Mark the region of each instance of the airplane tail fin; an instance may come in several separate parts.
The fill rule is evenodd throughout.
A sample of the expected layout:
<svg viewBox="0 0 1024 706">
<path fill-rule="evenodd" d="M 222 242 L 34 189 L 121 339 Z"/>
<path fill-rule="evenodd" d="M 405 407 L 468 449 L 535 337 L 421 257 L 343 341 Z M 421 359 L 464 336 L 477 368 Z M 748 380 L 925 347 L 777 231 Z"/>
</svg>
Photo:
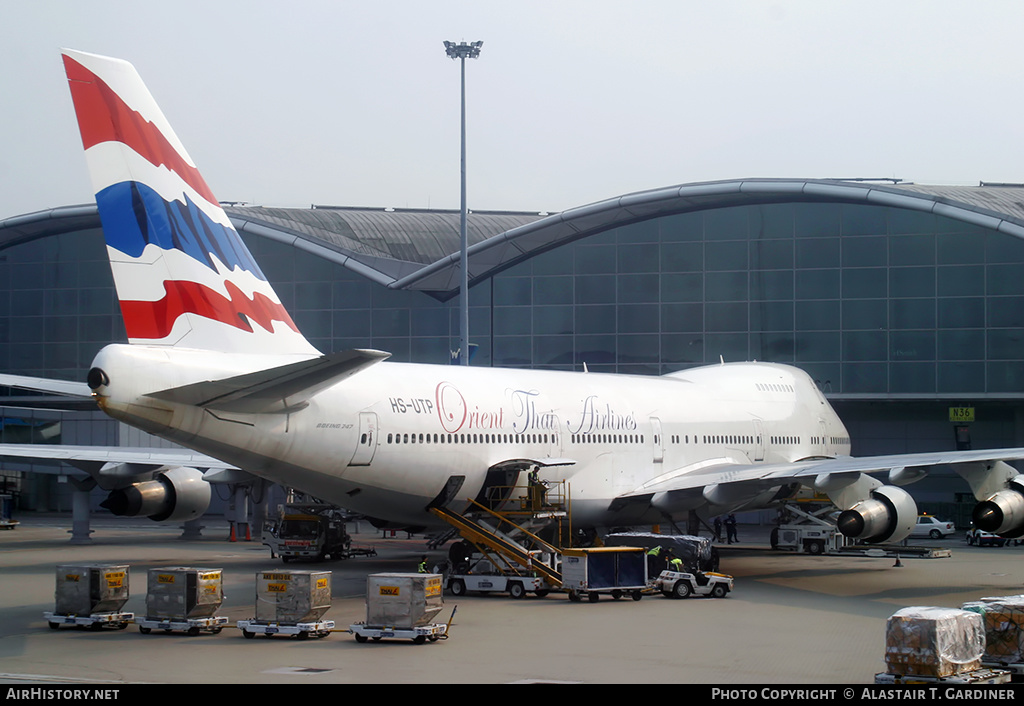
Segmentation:
<svg viewBox="0 0 1024 706">
<path fill-rule="evenodd" d="M 249 352 L 314 355 L 318 353 L 301 334 L 208 187 L 133 66 L 121 60 L 64 49 L 63 58 L 83 142 L 128 337 L 131 343 L 241 353 Z"/>
</svg>

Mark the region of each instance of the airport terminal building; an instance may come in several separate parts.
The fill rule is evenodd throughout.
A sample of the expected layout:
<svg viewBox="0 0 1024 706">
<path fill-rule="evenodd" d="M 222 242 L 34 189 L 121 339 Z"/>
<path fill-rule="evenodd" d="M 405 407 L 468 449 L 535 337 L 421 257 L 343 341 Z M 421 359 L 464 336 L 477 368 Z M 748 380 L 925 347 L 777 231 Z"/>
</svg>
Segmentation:
<svg viewBox="0 0 1024 706">
<path fill-rule="evenodd" d="M 475 346 L 473 365 L 656 375 L 720 361 L 760 360 L 794 364 L 809 373 L 848 425 L 855 455 L 1024 445 L 1024 185 L 936 186 L 853 180 L 750 179 L 688 184 L 631 194 L 558 213 L 476 212 L 469 215 L 470 340 Z M 447 363 L 458 346 L 459 212 L 326 207 L 291 209 L 231 205 L 225 209 L 304 335 L 323 352 L 354 348 L 386 349 L 398 361 Z M 0 221 L 0 371 L 83 381 L 95 353 L 107 343 L 126 340 L 95 205 L 62 207 Z M 95 410 L 61 411 L 23 407 L 24 398 L 13 390 L 3 398 L 3 442 L 138 444 L 138 439 Z M 59 509 L 61 490 L 50 480 L 20 484 L 28 506 Z M 934 499 L 953 502 L 966 484 L 933 482 Z M 5 463 L 11 480 L 30 466 Z"/>
</svg>

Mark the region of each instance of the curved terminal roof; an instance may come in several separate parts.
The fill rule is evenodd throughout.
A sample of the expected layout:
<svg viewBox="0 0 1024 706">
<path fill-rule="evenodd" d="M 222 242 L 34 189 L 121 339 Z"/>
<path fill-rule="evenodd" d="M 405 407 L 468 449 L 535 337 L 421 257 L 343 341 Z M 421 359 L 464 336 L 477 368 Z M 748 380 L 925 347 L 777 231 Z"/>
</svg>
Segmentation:
<svg viewBox="0 0 1024 706">
<path fill-rule="evenodd" d="M 680 185 L 629 194 L 553 214 L 475 211 L 468 214 L 469 278 L 476 281 L 554 247 L 615 227 L 655 217 L 737 205 L 802 202 L 860 203 L 929 212 L 1024 238 L 1024 185 L 937 186 L 838 180 L 742 179 Z M 224 207 L 239 231 L 270 238 L 317 254 L 337 262 L 391 288 L 421 290 L 445 300 L 455 294 L 458 287 L 459 211 L 319 207 L 307 209 L 254 207 L 233 205 Z M 32 239 L 101 225 L 95 205 L 64 207 L 0 220 L 0 249 Z"/>
<path fill-rule="evenodd" d="M 688 184 L 629 194 L 561 212 L 508 231 L 469 248 L 471 281 L 483 277 L 539 252 L 610 228 L 656 217 L 738 205 L 803 202 L 857 203 L 930 212 L 1024 238 L 1024 185 L 981 186 L 977 187 L 900 184 L 883 185 L 859 181 L 766 179 L 746 179 Z M 458 253 L 453 254 L 397 281 L 393 287 L 448 291 L 457 287 Z"/>
</svg>

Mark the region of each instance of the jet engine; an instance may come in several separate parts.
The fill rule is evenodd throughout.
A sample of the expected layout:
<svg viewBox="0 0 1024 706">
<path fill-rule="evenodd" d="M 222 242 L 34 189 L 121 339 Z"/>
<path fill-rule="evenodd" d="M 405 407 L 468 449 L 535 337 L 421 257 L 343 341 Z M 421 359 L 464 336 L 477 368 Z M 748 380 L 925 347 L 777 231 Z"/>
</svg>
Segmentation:
<svg viewBox="0 0 1024 706">
<path fill-rule="evenodd" d="M 114 489 L 100 506 L 119 516 L 146 516 L 155 521 L 185 521 L 203 516 L 209 505 L 211 497 L 211 485 L 203 479 L 203 473 L 197 469 L 186 467 L 176 467 L 165 471 L 158 472 L 152 480 L 138 482 L 121 489 Z"/>
<path fill-rule="evenodd" d="M 837 527 L 846 536 L 870 543 L 899 542 L 908 536 L 915 525 L 917 516 L 916 503 L 907 492 L 895 486 L 881 485 L 871 491 L 869 497 L 858 502 L 841 513 L 837 521 Z"/>
<path fill-rule="evenodd" d="M 1024 481 L 1021 476 L 1016 476 L 1007 482 L 1004 489 L 998 491 L 976 505 L 972 513 L 973 522 L 977 528 L 1005 537 L 1014 538 L 1024 536 Z"/>
</svg>

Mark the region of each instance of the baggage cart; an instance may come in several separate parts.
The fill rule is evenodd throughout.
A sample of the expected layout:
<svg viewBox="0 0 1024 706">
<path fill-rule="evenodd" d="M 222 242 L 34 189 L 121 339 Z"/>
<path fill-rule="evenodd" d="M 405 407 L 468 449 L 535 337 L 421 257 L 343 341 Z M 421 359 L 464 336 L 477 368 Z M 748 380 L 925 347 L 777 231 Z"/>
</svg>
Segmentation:
<svg viewBox="0 0 1024 706">
<path fill-rule="evenodd" d="M 597 602 L 601 594 L 607 594 L 616 599 L 628 595 L 635 601 L 640 600 L 647 587 L 646 549 L 637 547 L 566 548 L 562 552 L 562 587 L 568 591 L 570 601 L 580 602 L 584 596 L 591 602 Z"/>
<path fill-rule="evenodd" d="M 50 629 L 58 629 L 62 626 L 70 625 L 94 630 L 98 630 L 106 628 L 110 629 L 123 630 L 134 620 L 134 614 L 129 612 L 120 612 L 98 613 L 87 615 L 81 615 L 63 614 L 51 612 L 43 612 L 44 617 Z"/>
<path fill-rule="evenodd" d="M 379 641 L 386 638 L 391 639 L 408 639 L 417 644 L 422 644 L 428 641 L 433 642 L 447 638 L 447 624 L 441 623 L 402 628 L 368 625 L 364 623 L 351 624 L 349 629 L 358 643 L 365 643 L 369 640 Z"/>
<path fill-rule="evenodd" d="M 252 639 L 255 635 L 260 634 L 270 637 L 276 635 L 287 635 L 302 640 L 310 638 L 322 638 L 328 636 L 335 627 L 335 622 L 328 620 L 320 620 L 313 622 L 285 623 L 268 622 L 253 620 L 238 620 L 237 627 L 242 631 L 242 635 L 247 639 Z"/>
<path fill-rule="evenodd" d="M 228 623 L 228 617 L 213 617 L 178 619 L 154 619 L 146 618 L 137 620 L 140 633 L 149 634 L 156 629 L 165 633 L 182 632 L 192 636 L 205 632 L 218 635 Z"/>
</svg>

